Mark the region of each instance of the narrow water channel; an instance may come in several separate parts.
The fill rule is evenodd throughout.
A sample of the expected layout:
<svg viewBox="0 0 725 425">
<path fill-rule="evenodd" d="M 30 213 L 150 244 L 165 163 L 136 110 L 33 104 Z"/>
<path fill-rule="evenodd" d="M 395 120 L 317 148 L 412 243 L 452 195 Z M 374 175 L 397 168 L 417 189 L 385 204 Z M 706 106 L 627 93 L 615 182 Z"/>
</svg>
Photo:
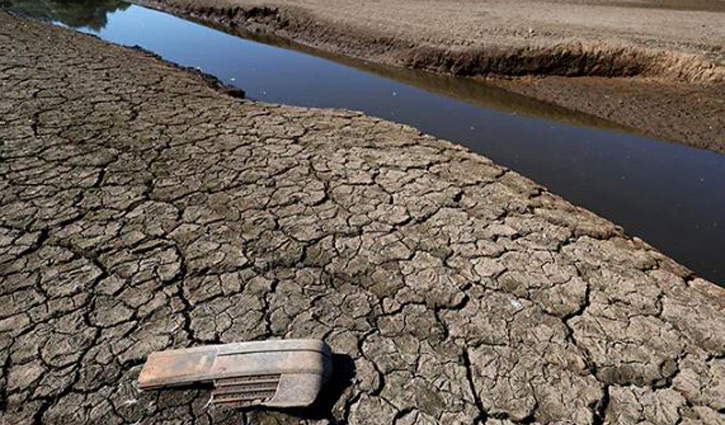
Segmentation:
<svg viewBox="0 0 725 425">
<path fill-rule="evenodd" d="M 93 1 L 87 0 L 38 2 L 33 0 L 0 0 L 0 4 L 125 45 L 138 45 L 180 65 L 198 68 L 244 90 L 249 98 L 270 102 L 307 106 L 348 108 L 417 127 L 424 132 L 461 144 L 523 174 L 566 198 L 624 227 L 628 233 L 640 237 L 704 277 L 722 285 L 725 281 L 725 155 L 639 136 L 608 122 L 503 91 L 471 79 L 438 76 L 411 71 L 396 70 L 346 59 L 316 56 L 289 45 L 270 45 L 271 40 L 253 40 L 232 35 L 160 12 L 114 0 Z"/>
</svg>

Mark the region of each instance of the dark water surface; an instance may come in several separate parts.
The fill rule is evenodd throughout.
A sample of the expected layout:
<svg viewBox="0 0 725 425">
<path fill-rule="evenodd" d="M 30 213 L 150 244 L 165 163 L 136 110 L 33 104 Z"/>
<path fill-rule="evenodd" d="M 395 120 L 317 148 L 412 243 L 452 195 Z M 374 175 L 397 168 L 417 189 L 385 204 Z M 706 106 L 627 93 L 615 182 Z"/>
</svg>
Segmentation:
<svg viewBox="0 0 725 425">
<path fill-rule="evenodd" d="M 119 44 L 140 46 L 180 65 L 196 67 L 246 91 L 247 97 L 270 102 L 309 106 L 350 108 L 387 119 L 412 125 L 427 133 L 459 143 L 529 177 L 574 203 L 583 206 L 624 227 L 628 233 L 640 237 L 704 277 L 721 284 L 725 283 L 725 155 L 639 136 L 606 121 L 506 92 L 470 79 L 438 76 L 411 71 L 403 71 L 346 59 L 315 56 L 299 51 L 238 37 L 163 13 L 113 0 L 0 0 L 4 4 L 80 30 Z"/>
</svg>

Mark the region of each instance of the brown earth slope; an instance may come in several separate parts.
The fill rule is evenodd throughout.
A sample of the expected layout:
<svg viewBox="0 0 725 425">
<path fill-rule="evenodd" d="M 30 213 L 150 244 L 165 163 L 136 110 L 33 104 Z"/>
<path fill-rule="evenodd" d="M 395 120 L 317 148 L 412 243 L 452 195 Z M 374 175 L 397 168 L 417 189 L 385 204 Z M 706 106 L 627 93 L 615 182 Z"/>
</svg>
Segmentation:
<svg viewBox="0 0 725 425">
<path fill-rule="evenodd" d="M 339 0 L 136 0 L 140 3 L 222 25 L 228 29 L 269 33 L 323 50 L 382 63 L 461 75 L 597 77 L 593 78 L 549 78 L 492 80 L 507 89 L 611 120 L 623 125 L 636 128 L 651 136 L 725 152 L 725 0 L 701 1 L 527 0 L 523 1 L 477 0 L 423 1 L 419 0 L 371 1 Z"/>
<path fill-rule="evenodd" d="M 262 104 L 231 98 L 201 76 L 170 65 L 140 51 L 107 44 L 93 37 L 0 14 L 0 425 L 25 424 L 394 424 L 722 424 L 725 416 L 725 293 L 608 222 L 572 205 L 525 178 L 450 143 L 420 134 L 414 129 L 348 111 L 307 109 Z M 327 340 L 336 352 L 334 381 L 314 408 L 292 412 L 240 412 L 208 407 L 207 388 L 138 393 L 135 382 L 145 357 L 154 349 L 280 337 L 318 337 Z"/>
</svg>

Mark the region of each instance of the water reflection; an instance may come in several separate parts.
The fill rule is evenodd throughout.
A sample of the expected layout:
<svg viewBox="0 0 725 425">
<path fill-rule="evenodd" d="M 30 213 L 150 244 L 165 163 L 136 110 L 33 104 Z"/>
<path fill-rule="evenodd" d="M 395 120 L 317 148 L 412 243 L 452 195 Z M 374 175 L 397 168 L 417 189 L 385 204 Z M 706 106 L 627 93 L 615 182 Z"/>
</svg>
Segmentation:
<svg viewBox="0 0 725 425">
<path fill-rule="evenodd" d="M 384 78 L 420 88 L 426 91 L 450 98 L 458 99 L 469 104 L 493 109 L 510 114 L 520 114 L 580 126 L 585 126 L 637 134 L 638 130 L 597 117 L 502 89 L 486 83 L 486 79 L 453 76 L 375 63 L 324 51 L 275 36 L 246 31 L 241 28 L 229 28 L 191 19 L 190 20 L 264 44 L 297 51 L 331 60 Z"/>
<path fill-rule="evenodd" d="M 0 0 L 0 6 L 37 18 L 62 24 L 74 28 L 87 28 L 94 31 L 99 31 L 107 25 L 107 14 L 120 10 L 126 10 L 130 4 L 120 0 Z"/>
</svg>

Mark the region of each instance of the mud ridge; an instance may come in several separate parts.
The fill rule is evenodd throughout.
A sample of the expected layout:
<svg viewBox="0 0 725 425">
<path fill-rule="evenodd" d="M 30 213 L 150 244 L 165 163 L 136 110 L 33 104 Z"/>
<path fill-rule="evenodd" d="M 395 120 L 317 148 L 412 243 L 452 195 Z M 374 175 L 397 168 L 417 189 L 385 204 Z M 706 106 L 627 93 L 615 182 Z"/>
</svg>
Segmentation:
<svg viewBox="0 0 725 425">
<path fill-rule="evenodd" d="M 507 49 L 498 47 L 486 50 L 471 50 L 455 51 L 423 47 L 414 49 L 406 55 L 401 56 L 401 61 L 408 67 L 465 76 L 491 75 L 500 76 L 525 76 L 529 75 L 579 77 L 583 76 L 604 77 L 658 77 L 693 82 L 720 82 L 725 80 L 725 69 L 695 57 L 665 52 L 649 51 L 625 47 L 607 46 L 588 46 L 581 44 L 555 46 L 551 48 L 529 48 Z"/>
</svg>

